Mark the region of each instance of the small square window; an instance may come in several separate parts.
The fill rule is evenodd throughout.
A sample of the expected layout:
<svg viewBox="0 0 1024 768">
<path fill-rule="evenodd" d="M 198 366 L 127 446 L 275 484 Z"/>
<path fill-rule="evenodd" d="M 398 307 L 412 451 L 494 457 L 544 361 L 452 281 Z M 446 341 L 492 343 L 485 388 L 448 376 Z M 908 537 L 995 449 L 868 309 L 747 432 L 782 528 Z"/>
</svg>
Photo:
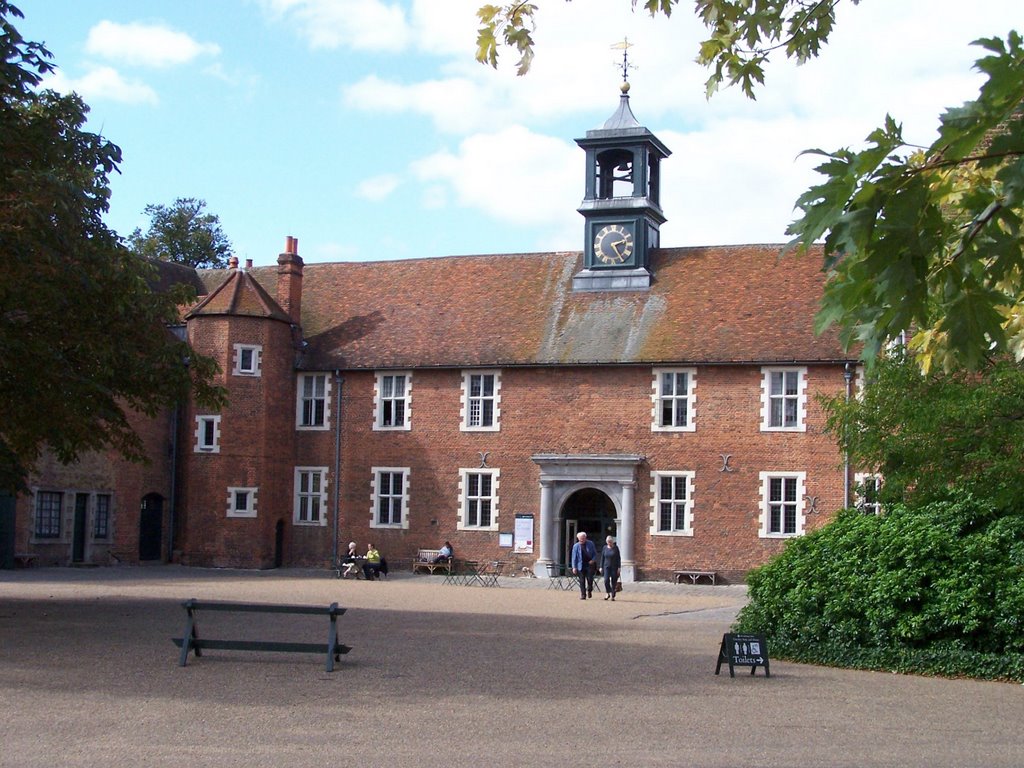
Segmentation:
<svg viewBox="0 0 1024 768">
<path fill-rule="evenodd" d="M 232 374 L 240 376 L 261 376 L 261 365 L 262 347 L 258 345 L 234 344 L 234 362 Z"/>
<path fill-rule="evenodd" d="M 252 487 L 229 487 L 227 503 L 228 504 L 227 513 L 227 517 L 253 518 L 257 517 L 257 502 L 258 488 Z"/>
</svg>

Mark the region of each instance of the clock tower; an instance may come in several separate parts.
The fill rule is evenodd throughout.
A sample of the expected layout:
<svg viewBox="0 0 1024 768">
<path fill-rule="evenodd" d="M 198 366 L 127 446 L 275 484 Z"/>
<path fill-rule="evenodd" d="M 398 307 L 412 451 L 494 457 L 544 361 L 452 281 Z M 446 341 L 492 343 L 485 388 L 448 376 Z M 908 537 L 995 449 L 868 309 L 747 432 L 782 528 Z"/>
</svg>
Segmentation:
<svg viewBox="0 0 1024 768">
<path fill-rule="evenodd" d="M 660 247 L 659 228 L 666 219 L 660 207 L 660 162 L 671 153 L 656 136 L 638 123 L 629 106 L 629 84 L 624 77 L 618 109 L 599 129 L 587 131 L 586 137 L 575 140 L 586 152 L 586 183 L 584 200 L 578 210 L 585 218 L 584 251 L 584 269 L 574 277 L 573 291 L 616 290 L 645 290 L 651 284 L 650 250 Z"/>
</svg>

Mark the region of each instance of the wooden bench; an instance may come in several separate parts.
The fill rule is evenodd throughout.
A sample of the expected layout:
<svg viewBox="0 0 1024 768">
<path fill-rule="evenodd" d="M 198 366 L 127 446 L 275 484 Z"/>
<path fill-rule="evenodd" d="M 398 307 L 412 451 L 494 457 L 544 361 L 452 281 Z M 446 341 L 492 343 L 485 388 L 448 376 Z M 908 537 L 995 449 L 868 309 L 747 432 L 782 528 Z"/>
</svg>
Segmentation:
<svg viewBox="0 0 1024 768">
<path fill-rule="evenodd" d="M 182 638 L 171 638 L 175 645 L 181 648 L 178 666 L 185 666 L 190 651 L 199 657 L 204 649 L 215 649 L 284 652 L 317 653 L 326 654 L 326 671 L 333 671 L 335 661 L 340 661 L 340 654 L 346 654 L 352 649 L 338 642 L 336 618 L 347 611 L 334 603 L 327 607 L 209 601 L 191 599 L 181 603 L 187 613 L 187 620 Z M 329 619 L 328 638 L 326 643 L 312 643 L 242 640 L 207 639 L 199 637 L 195 614 L 200 610 L 234 612 L 326 615 Z"/>
<path fill-rule="evenodd" d="M 674 570 L 676 584 L 682 583 L 684 577 L 690 579 L 691 584 L 697 584 L 702 577 L 707 578 L 711 586 L 716 584 L 717 571 L 691 570 Z"/>
<path fill-rule="evenodd" d="M 422 570 L 428 571 L 432 576 L 437 569 L 449 576 L 452 572 L 452 557 L 443 562 L 434 562 L 440 555 L 440 549 L 419 549 L 412 563 L 412 572 L 416 573 Z"/>
<path fill-rule="evenodd" d="M 14 553 L 13 556 L 15 567 L 20 568 L 29 568 L 39 556 L 33 553 Z"/>
</svg>

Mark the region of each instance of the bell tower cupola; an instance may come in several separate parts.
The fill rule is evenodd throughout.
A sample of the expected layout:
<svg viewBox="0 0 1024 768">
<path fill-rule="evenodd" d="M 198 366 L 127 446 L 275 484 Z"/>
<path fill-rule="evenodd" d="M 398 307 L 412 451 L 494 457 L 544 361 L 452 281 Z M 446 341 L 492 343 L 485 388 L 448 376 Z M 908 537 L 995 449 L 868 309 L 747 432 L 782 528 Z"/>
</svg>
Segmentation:
<svg viewBox="0 0 1024 768">
<path fill-rule="evenodd" d="M 578 210 L 585 220 L 584 239 L 584 269 L 574 277 L 573 289 L 578 291 L 615 290 L 643 290 L 649 288 L 652 278 L 650 252 L 660 246 L 660 225 L 666 221 L 660 205 L 660 163 L 671 151 L 651 132 L 637 121 L 630 107 L 627 58 L 628 40 L 614 46 L 623 50 L 623 80 L 618 108 L 601 128 L 587 131 L 586 137 L 575 140 L 586 153 L 585 196 Z"/>
</svg>

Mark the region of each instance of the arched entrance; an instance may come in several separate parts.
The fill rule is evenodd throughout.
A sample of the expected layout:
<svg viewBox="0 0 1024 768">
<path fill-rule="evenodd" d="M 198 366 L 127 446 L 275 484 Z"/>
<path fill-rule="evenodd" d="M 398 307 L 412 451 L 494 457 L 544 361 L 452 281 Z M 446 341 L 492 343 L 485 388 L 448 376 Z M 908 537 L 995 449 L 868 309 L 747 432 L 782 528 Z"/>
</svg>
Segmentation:
<svg viewBox="0 0 1024 768">
<path fill-rule="evenodd" d="M 585 532 L 599 550 L 603 544 L 605 537 L 609 535 L 616 535 L 616 513 L 613 501 L 601 490 L 594 488 L 583 488 L 572 493 L 564 502 L 561 513 L 563 521 L 559 551 L 561 564 L 569 563 L 569 554 L 579 532 Z"/>
<path fill-rule="evenodd" d="M 580 526 L 596 539 L 595 544 L 603 540 L 609 527 L 614 527 L 622 559 L 621 577 L 623 582 L 633 582 L 635 573 L 633 542 L 635 524 L 634 503 L 637 469 L 647 459 L 639 454 L 536 454 L 530 458 L 540 467 L 539 525 L 537 531 L 540 555 L 534 564 L 535 575 L 544 577 L 556 570 L 555 565 L 564 563 L 569 549 Z"/>
</svg>

